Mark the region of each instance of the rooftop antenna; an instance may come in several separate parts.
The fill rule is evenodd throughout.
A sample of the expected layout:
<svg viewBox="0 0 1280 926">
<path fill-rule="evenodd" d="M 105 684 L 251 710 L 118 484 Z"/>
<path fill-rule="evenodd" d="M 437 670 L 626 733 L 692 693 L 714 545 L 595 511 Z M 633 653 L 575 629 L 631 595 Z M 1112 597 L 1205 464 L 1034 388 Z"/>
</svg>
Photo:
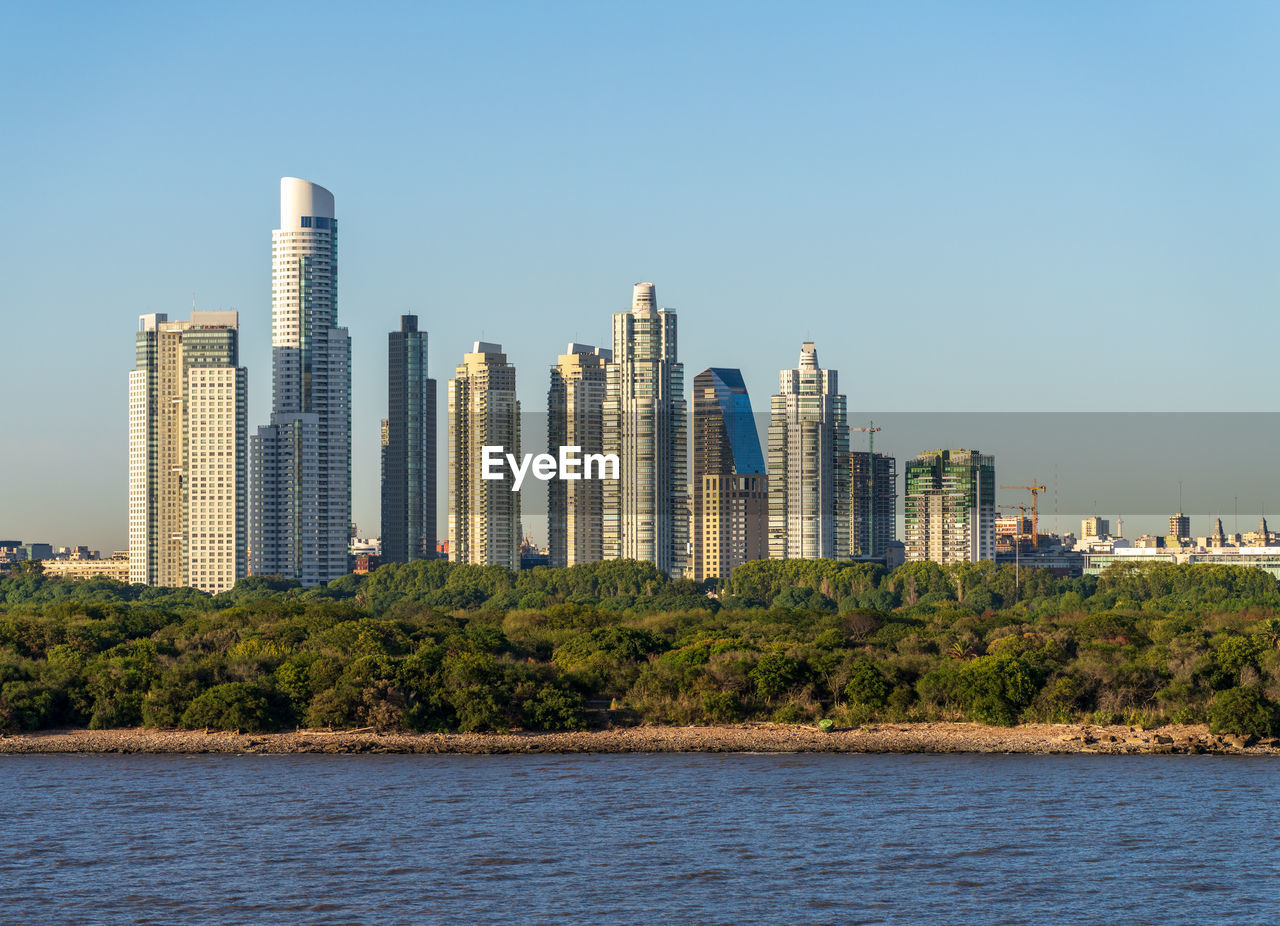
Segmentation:
<svg viewBox="0 0 1280 926">
<path fill-rule="evenodd" d="M 1060 537 L 1061 535 L 1059 520 L 1059 494 L 1058 469 L 1055 465 L 1054 476 L 1054 533 Z"/>
</svg>

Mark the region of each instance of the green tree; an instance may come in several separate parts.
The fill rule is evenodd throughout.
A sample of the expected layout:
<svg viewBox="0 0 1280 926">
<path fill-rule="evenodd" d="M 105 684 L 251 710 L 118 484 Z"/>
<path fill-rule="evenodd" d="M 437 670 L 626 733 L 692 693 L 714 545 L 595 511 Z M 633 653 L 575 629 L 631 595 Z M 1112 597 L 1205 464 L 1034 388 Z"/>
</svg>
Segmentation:
<svg viewBox="0 0 1280 926">
<path fill-rule="evenodd" d="M 1038 692 L 1039 687 L 1026 663 L 1021 658 L 1001 655 L 980 657 L 964 665 L 959 672 L 958 693 L 964 711 L 972 720 L 1008 726 L 1015 723 L 1022 711 L 1032 704 Z"/>
<path fill-rule="evenodd" d="M 749 676 L 755 684 L 757 693 L 762 699 L 771 700 L 783 694 L 798 683 L 802 676 L 802 667 L 793 659 L 783 653 L 767 653 L 759 659 L 753 669 L 749 672 Z"/>
<path fill-rule="evenodd" d="M 855 661 L 850 669 L 850 678 L 844 689 L 846 697 L 850 704 L 876 708 L 885 707 L 892 687 L 884 675 L 871 659 L 863 657 Z"/>
</svg>

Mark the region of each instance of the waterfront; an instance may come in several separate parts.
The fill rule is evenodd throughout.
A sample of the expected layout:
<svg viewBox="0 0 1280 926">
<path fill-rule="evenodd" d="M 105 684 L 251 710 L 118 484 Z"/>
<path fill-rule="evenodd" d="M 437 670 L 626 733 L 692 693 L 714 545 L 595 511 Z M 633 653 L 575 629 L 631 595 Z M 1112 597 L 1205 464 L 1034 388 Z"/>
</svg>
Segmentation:
<svg viewBox="0 0 1280 926">
<path fill-rule="evenodd" d="M 1123 755 L 1170 754 L 1280 755 L 1280 740 L 1235 734 L 1214 734 L 1205 725 L 1169 725 L 1147 729 L 1133 726 L 1074 723 L 1003 726 L 957 721 L 918 721 L 906 723 L 874 723 L 822 731 L 817 725 L 758 722 L 714 725 L 638 725 L 589 730 L 467 733 L 377 732 L 370 729 L 340 730 L 310 729 L 270 733 L 144 728 L 46 730 L 0 735 L 0 754 L 67 753 L 100 754 L 310 754 L 500 754 L 708 752 L 717 753 L 941 753 L 1100 754 Z"/>
<path fill-rule="evenodd" d="M 1261 922 L 1273 920 L 1277 899 L 1274 795 L 1280 776 L 1275 760 L 1253 757 L 643 754 L 538 756 L 105 756 L 33 755 L 0 757 L 0 875 L 7 887 L 3 921 L 436 922 L 1042 922 L 1057 915 L 1094 923 Z"/>
</svg>

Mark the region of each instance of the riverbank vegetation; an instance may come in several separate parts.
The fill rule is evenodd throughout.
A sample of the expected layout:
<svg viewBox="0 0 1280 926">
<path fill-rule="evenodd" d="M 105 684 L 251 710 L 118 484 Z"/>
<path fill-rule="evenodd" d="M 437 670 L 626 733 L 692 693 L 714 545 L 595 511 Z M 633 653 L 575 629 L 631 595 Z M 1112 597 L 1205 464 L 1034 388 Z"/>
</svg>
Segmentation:
<svg viewBox="0 0 1280 926">
<path fill-rule="evenodd" d="M 878 566 L 820 561 L 749 562 L 718 585 L 669 580 L 649 564 L 621 561 L 519 572 L 430 561 L 390 566 L 305 591 L 291 581 L 252 577 L 223 594 L 43 578 L 36 569 L 0 582 L 0 731 L 137 726 L 261 730 L 313 727 L 436 730 L 578 729 L 605 723 L 697 724 L 765 720 L 853 725 L 875 721 L 971 720 L 994 724 L 1081 721 L 1143 725 L 1207 722 L 1216 733 L 1280 734 L 1280 584 L 1262 570 L 1236 566 L 1117 565 L 1098 577 L 1059 579 L 1044 571 L 969 564 L 951 567 L 915 562 L 889 572 Z"/>
</svg>

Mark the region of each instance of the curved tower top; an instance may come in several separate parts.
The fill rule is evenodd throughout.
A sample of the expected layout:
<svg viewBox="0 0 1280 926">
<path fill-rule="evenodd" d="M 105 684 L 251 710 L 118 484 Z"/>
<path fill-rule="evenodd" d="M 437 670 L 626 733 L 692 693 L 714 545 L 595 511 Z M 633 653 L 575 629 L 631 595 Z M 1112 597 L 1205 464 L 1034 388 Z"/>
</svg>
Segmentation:
<svg viewBox="0 0 1280 926">
<path fill-rule="evenodd" d="M 633 285 L 633 298 L 632 311 L 640 313 L 653 313 L 657 310 L 656 295 L 656 288 L 653 283 L 641 282 Z"/>
<path fill-rule="evenodd" d="M 283 177 L 281 181 L 280 214 L 280 226 L 282 230 L 300 227 L 302 217 L 317 217 L 334 218 L 334 198 L 332 193 L 320 185 L 294 177 Z"/>
</svg>

